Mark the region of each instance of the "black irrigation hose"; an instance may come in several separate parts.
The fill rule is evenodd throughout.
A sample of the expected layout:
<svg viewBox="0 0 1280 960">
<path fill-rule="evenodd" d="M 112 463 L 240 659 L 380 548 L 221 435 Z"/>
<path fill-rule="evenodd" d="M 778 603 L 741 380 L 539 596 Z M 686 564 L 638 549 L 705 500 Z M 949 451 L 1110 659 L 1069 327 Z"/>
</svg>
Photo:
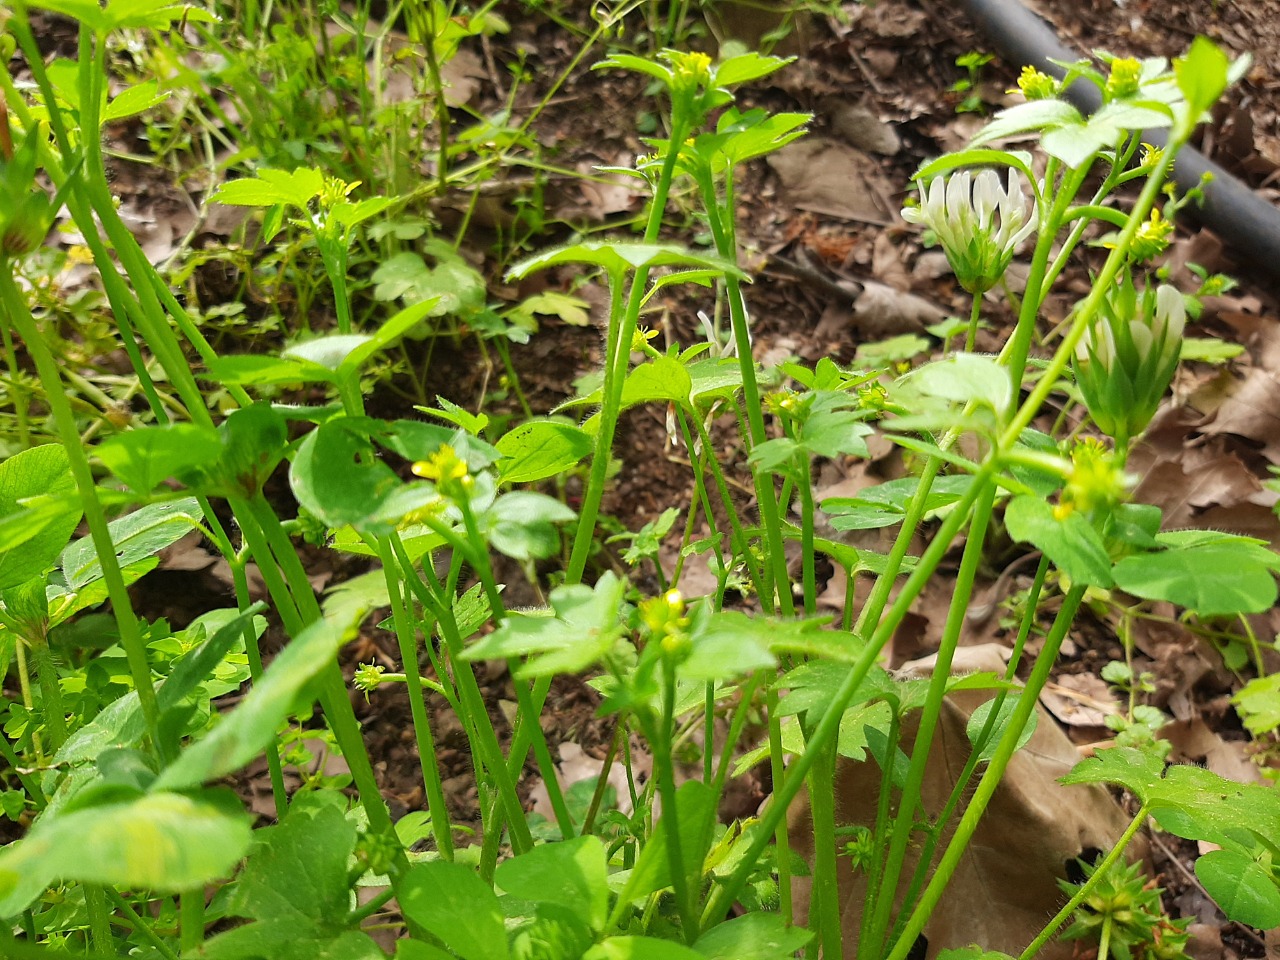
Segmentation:
<svg viewBox="0 0 1280 960">
<path fill-rule="evenodd" d="M 1210 172 L 1214 179 L 1204 187 L 1204 207 L 1187 211 L 1231 245 L 1232 249 L 1270 279 L 1280 275 L 1280 211 L 1215 163 L 1188 146 L 1179 152 L 1174 168 L 1174 178 L 1182 191 L 1199 185 L 1203 173 Z M 1016 0 L 961 0 L 961 5 L 1002 56 L 1020 65 L 1029 65 L 1060 78 L 1065 72 L 1049 60 L 1074 61 L 1080 56 L 1063 45 L 1050 27 Z M 1082 112 L 1091 113 L 1100 107 L 1101 95 L 1095 85 L 1077 81 L 1065 94 Z M 1167 139 L 1164 130 L 1144 131 L 1143 140 L 1162 147 Z"/>
</svg>

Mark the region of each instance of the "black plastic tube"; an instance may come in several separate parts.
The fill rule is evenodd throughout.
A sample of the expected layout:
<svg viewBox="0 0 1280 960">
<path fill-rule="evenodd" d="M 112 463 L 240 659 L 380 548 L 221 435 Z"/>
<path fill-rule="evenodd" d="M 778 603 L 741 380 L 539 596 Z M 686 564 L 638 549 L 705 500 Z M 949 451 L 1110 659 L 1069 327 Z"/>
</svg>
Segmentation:
<svg viewBox="0 0 1280 960">
<path fill-rule="evenodd" d="M 1202 208 L 1188 208 L 1186 212 L 1227 242 L 1237 256 L 1262 272 L 1263 277 L 1273 280 L 1280 276 L 1280 211 L 1218 165 L 1188 146 L 1179 151 L 1173 174 L 1180 189 L 1187 190 L 1200 184 L 1203 173 L 1211 173 L 1213 178 L 1204 188 L 1205 199 Z M 1054 32 L 1043 20 L 1014 0 L 960 0 L 973 22 L 1006 60 L 1033 67 L 1060 78 L 1065 72 L 1050 60 L 1075 61 L 1080 54 L 1065 47 Z M 1092 83 L 1075 82 L 1065 95 L 1081 110 L 1089 114 L 1100 107 L 1101 94 Z M 1144 131 L 1143 141 L 1162 146 L 1167 140 L 1164 130 Z"/>
</svg>

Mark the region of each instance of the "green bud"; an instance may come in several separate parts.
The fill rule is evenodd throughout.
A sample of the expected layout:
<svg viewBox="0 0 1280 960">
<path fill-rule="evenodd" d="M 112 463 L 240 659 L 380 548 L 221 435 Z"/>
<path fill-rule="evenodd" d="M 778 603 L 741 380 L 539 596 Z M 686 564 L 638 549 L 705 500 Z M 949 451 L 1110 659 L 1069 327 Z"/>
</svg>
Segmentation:
<svg viewBox="0 0 1280 960">
<path fill-rule="evenodd" d="M 1167 283 L 1138 293 L 1128 271 L 1121 281 L 1109 292 L 1076 351 L 1073 363 L 1077 382 L 1098 429 L 1124 444 L 1145 430 L 1173 376 L 1178 360 L 1187 311 L 1182 293 Z"/>
</svg>

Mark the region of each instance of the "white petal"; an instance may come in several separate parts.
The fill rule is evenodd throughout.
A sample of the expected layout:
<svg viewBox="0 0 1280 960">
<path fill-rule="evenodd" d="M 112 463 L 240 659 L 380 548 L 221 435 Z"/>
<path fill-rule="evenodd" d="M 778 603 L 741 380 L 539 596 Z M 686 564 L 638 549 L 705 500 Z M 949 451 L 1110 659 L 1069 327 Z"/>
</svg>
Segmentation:
<svg viewBox="0 0 1280 960">
<path fill-rule="evenodd" d="M 1182 337 L 1185 328 L 1186 314 L 1185 302 L 1182 295 L 1175 287 L 1165 284 L 1157 288 L 1154 322 L 1157 331 L 1163 333 L 1165 340 L 1176 340 Z"/>
<path fill-rule="evenodd" d="M 968 214 L 971 209 L 972 200 L 971 193 L 971 177 L 968 171 L 961 171 L 950 179 L 947 185 L 947 216 L 957 225 L 965 223 L 969 220 Z"/>
<path fill-rule="evenodd" d="M 1129 323 L 1129 332 L 1140 362 L 1145 361 L 1150 354 L 1154 341 L 1154 337 L 1151 328 L 1141 321 L 1135 320 Z"/>
<path fill-rule="evenodd" d="M 996 210 L 1000 208 L 1003 197 L 998 175 L 992 170 L 987 169 L 980 172 L 975 181 L 973 192 L 973 205 L 977 215 L 979 226 L 988 229 L 993 222 L 993 216 Z"/>
</svg>

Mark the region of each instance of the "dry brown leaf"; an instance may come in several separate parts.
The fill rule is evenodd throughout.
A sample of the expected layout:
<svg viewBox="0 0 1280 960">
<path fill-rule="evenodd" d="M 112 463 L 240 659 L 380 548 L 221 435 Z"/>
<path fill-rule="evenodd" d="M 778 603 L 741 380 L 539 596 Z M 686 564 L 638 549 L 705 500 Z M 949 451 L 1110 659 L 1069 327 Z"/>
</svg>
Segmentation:
<svg viewBox="0 0 1280 960">
<path fill-rule="evenodd" d="M 1201 718 L 1197 717 L 1184 721 L 1175 721 L 1164 726 L 1160 735 L 1172 743 L 1178 756 L 1193 763 L 1201 764 L 1226 779 L 1241 783 L 1262 783 L 1262 778 L 1257 767 L 1246 758 L 1244 751 L 1244 741 L 1227 741 L 1209 728 Z"/>
<path fill-rule="evenodd" d="M 921 331 L 928 325 L 942 320 L 946 312 L 926 299 L 913 294 L 900 291 L 889 285 L 865 280 L 863 289 L 854 304 L 853 317 L 858 330 L 868 339 L 874 339 Z"/>
<path fill-rule="evenodd" d="M 765 159 L 779 178 L 784 199 L 796 208 L 842 219 L 884 225 L 892 222 L 887 197 L 889 191 L 876 182 L 873 163 L 865 153 L 842 143 L 821 137 L 809 137 L 793 142 Z"/>
<path fill-rule="evenodd" d="M 892 124 L 886 122 L 865 104 L 851 103 L 839 98 L 830 98 L 823 103 L 823 111 L 828 115 L 832 130 L 852 147 L 865 152 L 892 156 L 901 149 L 901 141 Z"/>
<path fill-rule="evenodd" d="M 1212 435 L 1231 434 L 1248 439 L 1259 445 L 1264 456 L 1273 463 L 1280 464 L 1280 380 L 1272 371 L 1255 368 L 1248 371 L 1243 379 L 1222 401 L 1213 420 L 1201 428 L 1202 432 Z"/>
<path fill-rule="evenodd" d="M 1120 712 L 1111 689 L 1101 678 L 1093 674 L 1083 673 L 1064 675 L 1056 682 L 1047 683 L 1041 695 L 1041 702 L 1057 719 L 1068 726 L 1091 727 L 1105 727 L 1106 717 Z"/>
</svg>

